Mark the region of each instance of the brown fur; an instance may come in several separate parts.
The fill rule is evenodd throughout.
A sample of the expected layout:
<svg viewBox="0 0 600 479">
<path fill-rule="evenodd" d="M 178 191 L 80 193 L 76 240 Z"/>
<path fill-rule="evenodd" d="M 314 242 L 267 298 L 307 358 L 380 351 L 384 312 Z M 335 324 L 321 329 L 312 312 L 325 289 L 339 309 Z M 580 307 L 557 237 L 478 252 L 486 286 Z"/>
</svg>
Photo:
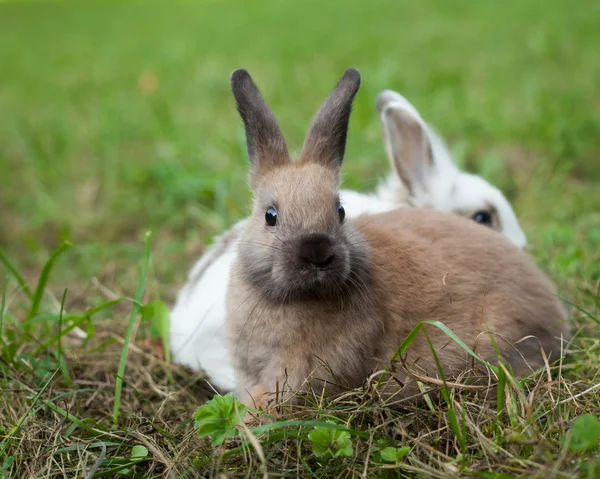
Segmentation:
<svg viewBox="0 0 600 479">
<path fill-rule="evenodd" d="M 231 319 L 235 360 L 241 388 L 251 393 L 255 388 L 274 391 L 276 382 L 287 385 L 292 392 L 308 387 L 320 390 L 323 380 L 330 384 L 329 389 L 360 386 L 370 373 L 384 367 L 404 339 L 420 320 L 435 320 L 444 323 L 460 338 L 487 361 L 496 363 L 496 353 L 486 332 L 491 332 L 504 357 L 519 375 L 543 366 L 540 345 L 552 362 L 560 356 L 562 339 L 569 339 L 565 311 L 555 295 L 553 287 L 526 255 L 494 232 L 453 215 L 425 210 L 402 209 L 379 215 L 359 218 L 355 222 L 368 244 L 371 264 L 368 277 L 362 279 L 364 287 L 339 301 L 308 300 L 279 304 L 265 300 L 257 289 L 248 287 L 235 272 L 230 288 Z M 437 328 L 428 327 L 428 334 L 448 375 L 456 376 L 470 366 L 470 357 L 453 341 Z M 420 334 L 409 349 L 406 360 L 410 364 L 417 363 L 421 373 L 436 376 L 435 364 L 424 336 Z M 397 378 L 404 383 L 409 379 L 406 372 L 397 372 Z M 514 343 L 527 336 L 535 336 L 512 347 Z M 315 378 L 312 384 L 303 384 L 311 374 Z"/>
<path fill-rule="evenodd" d="M 234 264 L 228 296 L 228 327 L 239 388 L 246 403 L 265 405 L 266 392 L 280 390 L 286 398 L 291 390 L 322 389 L 325 383 L 329 391 L 358 386 L 373 372 L 385 367 L 403 340 L 420 321 L 431 320 L 442 322 L 486 360 L 493 363 L 498 359 L 488 334 L 492 332 L 505 360 L 521 375 L 544 364 L 540 346 L 552 361 L 561 353 L 561 340 L 570 337 L 565 324 L 566 314 L 551 284 L 528 257 L 495 232 L 453 214 L 406 208 L 378 215 L 360 217 L 352 222 L 342 220 L 338 213 L 337 184 L 341 142 L 326 142 L 331 136 L 322 125 L 323 107 L 313 122 L 322 126 L 309 132 L 319 138 L 306 138 L 313 154 L 293 164 L 289 158 L 261 163 L 260 155 L 253 160 L 261 166 L 253 180 L 255 196 L 254 210 L 240 241 L 238 261 Z M 434 326 L 427 330 L 446 374 L 454 377 L 470 367 L 469 356 L 453 341 Z M 302 263 L 298 256 L 299 246 L 308 234 L 319 234 L 328 238 L 333 260 L 325 266 Z M 436 367 L 424 336 L 420 334 L 406 353 L 405 364 L 428 375 L 436 376 Z M 332 94 L 341 102 L 351 103 L 357 86 L 345 80 L 346 73 Z M 338 114 L 325 113 L 332 128 L 347 128 L 349 108 L 337 108 Z M 409 373 L 400 365 L 395 365 L 395 375 L 401 384 L 412 382 Z M 265 224 L 265 210 L 277 208 L 277 225 Z M 319 155 L 314 144 L 328 151 Z"/>
</svg>

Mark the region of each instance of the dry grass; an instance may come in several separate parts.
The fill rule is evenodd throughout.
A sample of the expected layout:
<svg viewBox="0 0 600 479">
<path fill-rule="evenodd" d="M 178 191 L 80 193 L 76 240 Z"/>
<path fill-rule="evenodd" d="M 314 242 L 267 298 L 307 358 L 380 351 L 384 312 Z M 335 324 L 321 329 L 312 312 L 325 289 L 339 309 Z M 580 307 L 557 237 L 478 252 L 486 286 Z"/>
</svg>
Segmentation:
<svg viewBox="0 0 600 479">
<path fill-rule="evenodd" d="M 98 313 L 105 315 L 85 339 L 75 330 L 61 336 L 59 348 L 56 324 L 29 325 L 11 309 L 25 293 L 12 283 L 6 294 L 3 327 L 4 349 L 17 345 L 12 362 L 2 361 L 1 432 L 3 458 L 15 458 L 12 466 L 3 473 L 16 477 L 110 477 L 122 473 L 135 477 L 205 477 L 262 475 L 276 476 L 397 477 L 594 477 L 598 473 L 597 450 L 584 454 L 571 451 L 566 445 L 573 420 L 586 413 L 600 415 L 600 341 L 579 336 L 565 360 L 520 382 L 508 376 L 502 410 L 497 409 L 493 389 L 498 383 L 492 376 L 489 388 L 450 387 L 449 403 L 430 394 L 440 389 L 440 380 L 421 378 L 432 399 L 408 402 L 392 409 L 378 395 L 374 382 L 332 398 L 313 397 L 305 407 L 280 407 L 277 420 L 266 418 L 250 431 L 240 428 L 239 436 L 216 448 L 196 435 L 191 416 L 200 403 L 214 394 L 204 380 L 184 369 L 165 362 L 161 341 L 150 334 L 150 324 L 137 317 L 129 352 L 118 424 L 112 422 L 118 362 L 125 343 L 123 338 L 127 321 L 127 302 L 118 303 Z M 307 435 L 314 425 L 329 419 L 352 430 L 353 456 L 323 461 L 313 455 Z M 377 457 L 378 450 L 389 445 L 410 445 L 410 451 L 399 464 L 387 464 Z M 574 325 L 583 332 L 597 316 L 575 313 Z M 149 455 L 138 461 L 129 460 L 133 446 L 146 446 Z M 456 412 L 463 436 L 458 438 L 449 421 L 449 411 Z M 116 299 L 110 288 L 95 281 L 98 292 L 109 300 Z M 51 312 L 61 301 L 46 294 L 43 307 Z M 54 333 L 57 340 L 46 348 L 37 346 Z M 63 330 L 71 324 L 66 319 L 62 324 Z M 71 309 L 63 318 L 76 315 Z"/>
</svg>

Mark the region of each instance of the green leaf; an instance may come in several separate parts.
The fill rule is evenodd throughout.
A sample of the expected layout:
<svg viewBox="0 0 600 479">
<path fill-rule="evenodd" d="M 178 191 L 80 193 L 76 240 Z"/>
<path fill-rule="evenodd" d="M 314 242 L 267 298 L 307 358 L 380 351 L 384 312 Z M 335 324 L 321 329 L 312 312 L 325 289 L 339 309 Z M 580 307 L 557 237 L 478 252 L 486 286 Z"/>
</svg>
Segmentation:
<svg viewBox="0 0 600 479">
<path fill-rule="evenodd" d="M 44 292 L 52 269 L 57 258 L 63 253 L 69 249 L 72 245 L 69 241 L 64 241 L 62 245 L 55 250 L 45 264 L 40 275 L 35 291 L 32 298 L 32 304 L 26 321 L 28 321 L 38 313 Z"/>
<path fill-rule="evenodd" d="M 155 300 L 144 306 L 142 310 L 142 319 L 151 322 L 151 328 L 150 332 L 154 336 L 161 338 L 165 353 L 165 358 L 167 362 L 170 362 L 169 340 L 170 322 L 170 314 L 168 306 L 163 301 Z"/>
<path fill-rule="evenodd" d="M 149 453 L 148 449 L 145 446 L 141 445 L 136 445 L 132 447 L 130 459 L 136 461 L 138 461 L 142 459 L 147 457 Z"/>
<path fill-rule="evenodd" d="M 87 338 L 91 338 L 95 336 L 95 326 L 91 318 L 86 318 L 86 330 Z"/>
<path fill-rule="evenodd" d="M 16 280 L 20 287 L 26 294 L 30 299 L 33 299 L 33 293 L 27 283 L 19 273 L 17 269 L 10 262 L 7 257 L 4 253 L 2 249 L 0 249 L 0 262 L 4 264 L 6 268 L 10 271 Z"/>
<path fill-rule="evenodd" d="M 597 417 L 591 414 L 587 414 L 577 418 L 570 430 L 570 438 L 568 446 L 571 450 L 576 452 L 585 451 L 598 445 L 600 438 L 600 422 Z"/>
<path fill-rule="evenodd" d="M 381 450 L 380 453 L 381 457 L 384 461 L 392 463 L 396 463 L 400 462 L 405 455 L 410 451 L 410 446 L 405 446 L 400 448 L 391 447 L 387 447 Z"/>
<path fill-rule="evenodd" d="M 236 433 L 235 429 L 232 430 L 234 431 L 222 429 L 217 429 L 219 430 L 216 430 L 210 435 L 212 444 L 217 445 L 219 445 L 223 443 L 226 438 L 230 438 L 234 437 Z"/>
<path fill-rule="evenodd" d="M 9 456 L 3 461 L 2 468 L 2 469 L 6 469 L 4 470 L 10 469 L 15 460 L 15 457 L 13 456 Z"/>
<path fill-rule="evenodd" d="M 243 419 L 246 409 L 245 405 L 242 404 L 238 398 L 229 393 L 223 396 L 216 396 L 196 410 L 193 416 L 199 437 L 204 437 L 209 436 L 213 445 L 217 446 L 222 444 L 225 439 L 236 437 L 237 431 L 236 427 Z"/>
<path fill-rule="evenodd" d="M 351 437 L 349 432 L 323 427 L 317 427 L 308 434 L 308 438 L 312 444 L 313 448 L 313 452 L 316 457 L 327 459 L 343 456 L 352 457 L 353 451 Z"/>
</svg>

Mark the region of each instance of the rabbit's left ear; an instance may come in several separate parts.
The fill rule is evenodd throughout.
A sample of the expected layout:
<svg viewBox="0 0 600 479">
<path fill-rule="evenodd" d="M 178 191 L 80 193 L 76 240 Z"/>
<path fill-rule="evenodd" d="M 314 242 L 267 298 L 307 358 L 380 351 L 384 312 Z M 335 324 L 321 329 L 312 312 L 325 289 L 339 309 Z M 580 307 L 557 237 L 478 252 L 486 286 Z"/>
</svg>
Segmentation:
<svg viewBox="0 0 600 479">
<path fill-rule="evenodd" d="M 427 186 L 426 178 L 435 167 L 432 148 L 427 129 L 424 122 L 414 107 L 400 95 L 390 90 L 386 90 L 379 94 L 377 100 L 377 107 L 384 132 L 386 146 L 390 159 L 400 178 L 411 194 L 417 189 L 424 190 Z"/>
<path fill-rule="evenodd" d="M 338 171 L 341 166 L 345 150 L 348 126 L 353 100 L 360 86 L 360 75 L 357 69 L 349 68 L 345 72 L 334 89 L 318 110 L 311 124 L 304 143 L 301 155 L 302 161 L 310 161 L 324 165 Z"/>
</svg>

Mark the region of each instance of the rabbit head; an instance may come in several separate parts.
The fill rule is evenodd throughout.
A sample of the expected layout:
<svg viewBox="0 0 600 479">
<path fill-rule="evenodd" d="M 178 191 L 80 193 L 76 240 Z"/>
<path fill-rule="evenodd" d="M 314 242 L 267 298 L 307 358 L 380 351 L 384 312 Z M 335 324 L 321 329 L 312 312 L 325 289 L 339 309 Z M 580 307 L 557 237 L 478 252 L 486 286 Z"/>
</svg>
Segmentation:
<svg viewBox="0 0 600 479">
<path fill-rule="evenodd" d="M 339 172 L 344 154 L 347 131 L 352 102 L 360 84 L 360 75 L 356 69 L 348 69 L 315 115 L 304 143 L 300 157 L 297 161 L 291 162 L 283 136 L 273 114 L 246 70 L 235 70 L 231 77 L 231 84 L 238 110 L 245 126 L 248 152 L 251 164 L 250 184 L 254 194 L 253 212 L 246 226 L 238 247 L 242 275 L 246 281 L 259 289 L 263 297 L 279 303 L 300 298 L 325 297 L 347 291 L 346 285 L 364 262 L 367 252 L 357 233 L 345 219 L 345 212 L 339 200 Z"/>
<path fill-rule="evenodd" d="M 385 90 L 378 95 L 377 105 L 384 133 L 387 151 L 397 175 L 390 177 L 383 190 L 399 197 L 393 199 L 407 202 L 413 206 L 457 213 L 498 231 L 519 248 L 526 247 L 526 238 L 511 206 L 502 193 L 495 187 L 479 176 L 460 171 L 454 164 L 450 154 L 440 137 L 424 121 L 413 105 L 401 95 L 391 90 Z"/>
</svg>

